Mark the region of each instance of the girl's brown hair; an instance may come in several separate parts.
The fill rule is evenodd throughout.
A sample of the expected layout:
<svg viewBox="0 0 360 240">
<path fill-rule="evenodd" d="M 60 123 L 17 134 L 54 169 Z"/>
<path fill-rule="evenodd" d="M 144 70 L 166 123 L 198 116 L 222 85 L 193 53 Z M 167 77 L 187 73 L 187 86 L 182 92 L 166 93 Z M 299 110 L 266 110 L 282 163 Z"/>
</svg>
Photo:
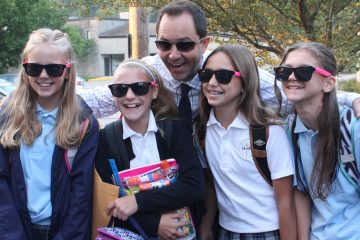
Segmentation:
<svg viewBox="0 0 360 240">
<path fill-rule="evenodd" d="M 256 62 L 249 50 L 239 45 L 224 45 L 215 49 L 208 57 L 202 66 L 205 68 L 208 60 L 217 53 L 221 52 L 226 54 L 230 59 L 235 70 L 241 72 L 242 92 L 239 92 L 238 109 L 243 115 L 249 123 L 251 125 L 260 125 L 264 126 L 272 124 L 278 124 L 282 123 L 281 120 L 276 118 L 273 109 L 267 106 L 266 105 L 260 95 L 259 75 Z M 200 96 L 200 102 L 199 117 L 196 122 L 196 131 L 201 140 L 203 132 L 210 115 L 211 107 L 202 90 Z M 220 62 L 218 66 L 222 66 Z"/>
<path fill-rule="evenodd" d="M 331 91 L 324 94 L 323 101 L 323 105 L 318 120 L 318 135 L 315 148 L 315 158 L 314 167 L 311 175 L 310 186 L 315 186 L 307 188 L 300 177 L 298 163 L 299 154 L 300 154 L 297 138 L 293 132 L 295 127 L 296 119 L 293 124 L 292 129 L 296 171 L 298 182 L 300 189 L 322 199 L 326 199 L 328 195 L 333 189 L 333 184 L 337 175 L 339 164 L 338 164 L 340 141 L 340 123 L 339 110 L 336 95 L 336 90 L 335 88 Z M 319 43 L 313 42 L 307 43 L 298 43 L 288 48 L 284 55 L 280 64 L 281 65 L 285 62 L 287 57 L 290 53 L 299 49 L 306 50 L 315 58 L 316 58 L 320 67 L 329 72 L 334 76 L 337 74 L 336 69 L 336 61 L 334 56 L 330 49 Z M 278 95 L 279 105 L 281 107 L 281 95 Z"/>
</svg>

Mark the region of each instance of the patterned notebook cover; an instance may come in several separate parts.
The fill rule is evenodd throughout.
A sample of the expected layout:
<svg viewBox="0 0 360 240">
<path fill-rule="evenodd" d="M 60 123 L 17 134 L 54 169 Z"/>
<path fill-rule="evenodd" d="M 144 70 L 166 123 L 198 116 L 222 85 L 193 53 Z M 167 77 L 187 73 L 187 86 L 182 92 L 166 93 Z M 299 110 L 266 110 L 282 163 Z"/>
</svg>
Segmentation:
<svg viewBox="0 0 360 240">
<path fill-rule="evenodd" d="M 161 162 L 140 167 L 126 170 L 119 172 L 119 178 L 126 190 L 126 195 L 132 195 L 140 191 L 145 191 L 157 188 L 162 188 L 166 187 L 175 182 L 176 182 L 178 170 L 178 166 L 175 159 L 169 159 L 163 160 Z M 177 210 L 181 217 L 178 221 L 187 222 L 185 226 L 180 228 L 179 231 L 187 233 L 187 237 L 180 239 L 187 239 L 191 236 L 191 240 L 195 235 L 195 230 L 189 208 L 185 207 Z"/>
<path fill-rule="evenodd" d="M 98 236 L 94 239 L 97 240 L 143 240 L 145 239 L 141 236 L 133 232 L 123 228 L 115 227 L 100 227 L 102 228 L 97 228 Z"/>
</svg>

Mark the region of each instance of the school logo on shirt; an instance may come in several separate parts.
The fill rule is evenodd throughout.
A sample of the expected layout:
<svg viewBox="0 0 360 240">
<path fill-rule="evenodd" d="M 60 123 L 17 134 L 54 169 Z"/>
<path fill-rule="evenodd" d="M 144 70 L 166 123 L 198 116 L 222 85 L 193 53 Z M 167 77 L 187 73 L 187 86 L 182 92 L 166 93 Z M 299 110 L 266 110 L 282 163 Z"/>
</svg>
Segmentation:
<svg viewBox="0 0 360 240">
<path fill-rule="evenodd" d="M 240 155 L 243 159 L 248 160 L 252 160 L 251 147 L 250 143 L 250 139 L 245 139 L 240 142 Z"/>
</svg>

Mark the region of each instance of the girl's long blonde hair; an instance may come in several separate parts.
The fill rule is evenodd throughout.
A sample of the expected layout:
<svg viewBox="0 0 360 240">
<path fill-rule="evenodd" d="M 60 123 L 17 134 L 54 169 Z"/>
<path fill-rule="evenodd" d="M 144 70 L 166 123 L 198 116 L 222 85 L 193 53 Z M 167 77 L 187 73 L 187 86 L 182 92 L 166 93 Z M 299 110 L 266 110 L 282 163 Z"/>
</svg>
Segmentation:
<svg viewBox="0 0 360 240">
<path fill-rule="evenodd" d="M 57 48 L 63 53 L 64 61 L 71 63 L 71 67 L 66 69 L 67 73 L 62 88 L 62 97 L 60 101 L 57 116 L 55 130 L 56 135 L 55 140 L 57 145 L 64 148 L 68 148 L 77 146 L 80 140 L 81 128 L 81 115 L 80 104 L 75 93 L 75 83 L 76 77 L 75 70 L 73 49 L 67 34 L 58 30 L 44 29 L 35 30 L 30 36 L 22 53 L 22 59 L 25 60 L 30 52 L 39 45 L 47 44 Z M 29 78 L 21 66 L 18 86 L 2 110 L 2 120 L 0 132 L 0 141 L 3 146 L 11 148 L 19 147 L 21 138 L 26 145 L 31 145 L 41 133 L 42 129 L 41 125 L 37 118 L 35 107 L 37 100 L 37 94 L 32 88 L 29 83 Z"/>
</svg>

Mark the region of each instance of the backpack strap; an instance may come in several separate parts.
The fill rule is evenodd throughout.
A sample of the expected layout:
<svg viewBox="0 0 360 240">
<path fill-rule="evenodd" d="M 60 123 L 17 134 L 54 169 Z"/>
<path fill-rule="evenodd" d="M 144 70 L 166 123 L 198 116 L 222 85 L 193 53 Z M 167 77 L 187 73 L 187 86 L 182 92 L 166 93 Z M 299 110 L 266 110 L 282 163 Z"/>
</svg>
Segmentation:
<svg viewBox="0 0 360 240">
<path fill-rule="evenodd" d="M 252 155 L 254 159 L 255 164 L 258 170 L 267 183 L 271 186 L 272 186 L 272 184 L 271 173 L 269 169 L 267 159 L 266 146 L 269 135 L 269 127 L 267 126 L 257 126 L 251 125 L 249 131 L 250 129 L 250 138 Z"/>
<path fill-rule="evenodd" d="M 114 157 L 116 162 L 119 169 L 128 169 L 130 166 L 130 161 L 128 152 L 128 148 L 123 138 L 123 128 L 121 119 L 111 123 L 105 126 L 104 131 L 106 136 L 106 140 L 108 144 L 110 152 Z"/>
<path fill-rule="evenodd" d="M 165 120 L 160 120 L 156 121 L 157 126 L 160 134 L 163 139 L 165 140 L 167 147 L 167 151 L 169 152 L 171 148 L 171 144 L 172 132 L 173 131 L 172 126 L 172 120 L 168 120 L 164 119 Z"/>
<path fill-rule="evenodd" d="M 355 156 L 355 138 L 354 140 L 355 132 L 355 128 L 356 118 L 353 113 L 350 109 L 345 108 L 341 110 L 340 117 L 340 135 L 341 133 L 340 154 L 339 159 L 340 163 L 339 165 L 342 173 L 345 177 L 354 187 L 359 194 L 360 192 L 360 175 Z"/>
<path fill-rule="evenodd" d="M 79 144 L 77 148 L 65 149 L 64 156 L 65 161 L 69 174 L 71 174 L 71 171 L 75 156 L 78 150 L 78 147 L 80 147 L 82 141 L 85 135 L 89 125 L 90 120 L 88 119 L 90 118 L 86 118 L 82 123 L 82 127 L 80 139 Z"/>
<path fill-rule="evenodd" d="M 128 148 L 132 146 L 126 146 L 132 143 L 131 142 L 129 137 L 127 141 L 123 139 L 123 128 L 121 119 L 111 123 L 105 126 L 104 130 L 106 138 L 109 148 L 111 154 L 115 157 L 115 161 L 118 169 L 128 169 L 130 166 L 130 161 L 128 152 Z M 144 231 L 135 218 L 129 217 L 129 221 L 132 225 L 139 233 L 144 239 L 148 239 L 148 237 Z M 112 216 L 107 226 L 112 226 L 114 219 Z M 121 191 L 119 191 L 119 197 L 121 197 Z"/>
</svg>

